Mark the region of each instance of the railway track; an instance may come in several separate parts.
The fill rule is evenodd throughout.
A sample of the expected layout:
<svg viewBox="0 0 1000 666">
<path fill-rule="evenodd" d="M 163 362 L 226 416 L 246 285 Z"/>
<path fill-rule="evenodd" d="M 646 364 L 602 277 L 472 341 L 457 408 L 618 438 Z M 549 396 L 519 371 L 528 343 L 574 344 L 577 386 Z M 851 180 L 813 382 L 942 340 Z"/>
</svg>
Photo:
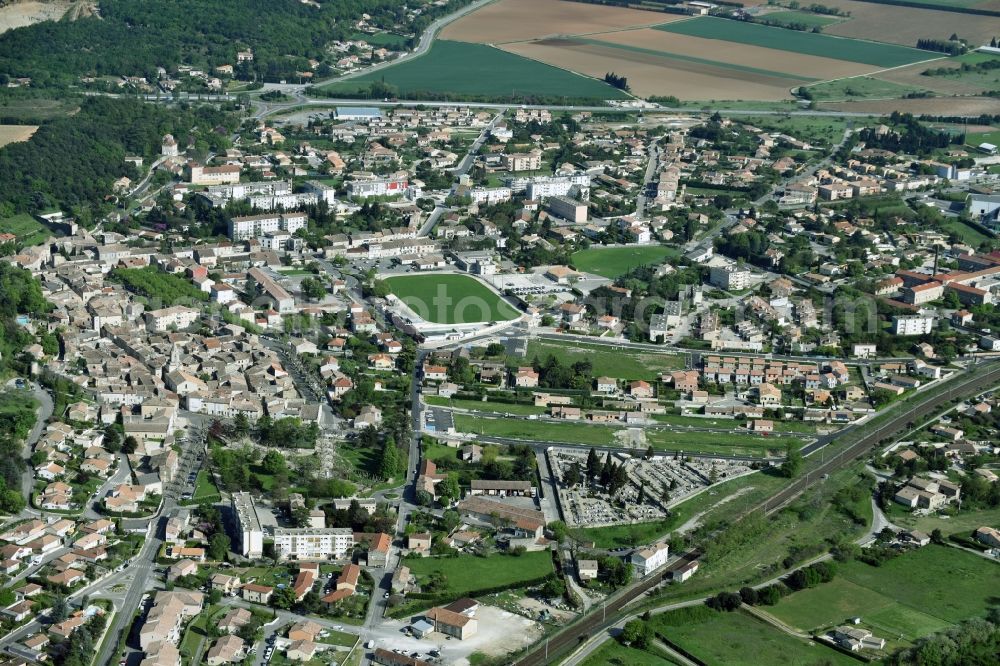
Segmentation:
<svg viewBox="0 0 1000 666">
<path fill-rule="evenodd" d="M 814 467 L 809 468 L 806 473 L 764 502 L 748 510 L 745 515 L 761 510 L 769 514 L 781 509 L 823 476 L 843 467 L 875 446 L 885 437 L 908 429 L 915 416 L 923 416 L 953 399 L 957 395 L 974 395 L 1000 384 L 1000 363 L 993 367 L 974 369 L 971 376 L 957 385 L 924 400 L 860 436 L 858 441 Z M 537 646 L 514 662 L 518 666 L 534 666 L 547 664 L 616 621 L 616 614 L 627 605 L 663 581 L 676 568 L 698 557 L 697 552 L 688 552 L 663 572 L 642 580 L 609 599 L 603 606 L 595 606 L 589 614 Z M 855 433 L 851 430 L 840 437 L 849 437 Z"/>
</svg>

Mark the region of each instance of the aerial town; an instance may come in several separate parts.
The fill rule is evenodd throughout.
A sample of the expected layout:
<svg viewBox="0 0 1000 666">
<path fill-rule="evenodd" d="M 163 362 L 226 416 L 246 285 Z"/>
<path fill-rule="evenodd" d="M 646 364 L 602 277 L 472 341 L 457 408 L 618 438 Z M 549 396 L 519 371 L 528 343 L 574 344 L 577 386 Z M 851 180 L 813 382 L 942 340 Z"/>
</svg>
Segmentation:
<svg viewBox="0 0 1000 666">
<path fill-rule="evenodd" d="M 471 18 L 518 2 L 427 2 L 393 13 L 346 14 L 321 59 L 297 55 L 289 69 L 247 40 L 200 60 L 109 75 L 97 69 L 73 80 L 75 111 L 21 136 L 15 119 L 0 129 L 0 665 L 139 666 L 343 666 L 691 664 L 991 664 L 1000 648 L 1000 191 L 1000 103 L 984 114 L 911 112 L 907 106 L 816 112 L 800 94 L 791 113 L 758 102 L 716 107 L 669 102 L 656 94 L 609 100 L 400 97 L 378 80 L 366 98 L 316 93 L 322 79 L 342 85 L 432 57 Z M 53 81 L 6 75 L 5 39 L 55 24 L 46 13 L 22 22 L 1 7 L 0 116 L 12 118 Z M 73 4 L 61 25 L 112 27 L 120 8 L 102 2 Z M 724 22 L 717 4 L 686 1 L 662 11 Z M 839 16 L 797 5 L 742 17 L 746 27 L 778 15 Z M 960 52 L 967 68 L 1000 62 L 995 38 L 991 47 Z M 569 15 L 595 5 L 548 0 L 563 7 L 569 31 L 597 25 Z M 989 2 L 973 4 L 1000 37 L 1000 12 Z M 602 6 L 587 17 L 656 11 Z M 289 13 L 326 11 L 327 2 L 287 6 Z"/>
</svg>

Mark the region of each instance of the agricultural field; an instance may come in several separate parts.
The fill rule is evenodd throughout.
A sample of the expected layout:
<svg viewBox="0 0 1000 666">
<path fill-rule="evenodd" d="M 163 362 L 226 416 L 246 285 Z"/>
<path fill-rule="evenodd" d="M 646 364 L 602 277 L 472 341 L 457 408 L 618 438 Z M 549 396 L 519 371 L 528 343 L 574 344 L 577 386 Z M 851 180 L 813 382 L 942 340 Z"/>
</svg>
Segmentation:
<svg viewBox="0 0 1000 666">
<path fill-rule="evenodd" d="M 571 3 L 564 0 L 499 0 L 463 17 L 444 28 L 440 35 L 440 39 L 489 44 L 502 44 L 508 42 L 526 41 L 559 35 L 574 35 L 596 33 L 654 25 L 685 18 L 679 15 L 673 16 L 661 13 L 581 3 Z"/>
<path fill-rule="evenodd" d="M 613 279 L 641 265 L 662 263 L 665 259 L 678 257 L 680 253 L 676 248 L 656 245 L 649 246 L 605 247 L 594 247 L 574 253 L 571 258 L 573 265 L 577 270 Z"/>
<path fill-rule="evenodd" d="M 855 77 L 838 79 L 806 86 L 812 99 L 818 101 L 837 101 L 857 99 L 896 99 L 911 93 L 925 92 L 926 88 L 897 83 L 868 76 Z"/>
<path fill-rule="evenodd" d="M 656 615 L 649 621 L 655 630 L 700 659 L 705 663 L 755 666 L 759 664 L 836 665 L 857 665 L 855 660 L 832 649 L 811 641 L 790 636 L 750 615 L 741 611 L 726 613 L 700 607 Z"/>
<path fill-rule="evenodd" d="M 887 115 L 895 111 L 902 113 L 955 116 L 959 115 L 972 116 L 996 113 L 998 99 L 990 97 L 936 97 L 932 98 L 921 98 L 890 100 L 864 100 L 837 102 L 820 102 L 816 104 L 818 109 L 877 115 Z"/>
<path fill-rule="evenodd" d="M 976 555 L 952 548 L 933 544 L 887 561 L 878 568 L 856 561 L 840 565 L 836 579 L 830 583 L 791 594 L 770 610 L 773 614 L 787 623 L 807 631 L 840 623 L 849 617 L 860 616 L 866 624 L 893 637 L 901 635 L 910 641 L 970 618 L 983 615 L 993 601 L 991 586 L 1000 571 L 996 564 Z"/>
<path fill-rule="evenodd" d="M 824 27 L 845 20 L 844 18 L 835 16 L 819 14 L 804 11 L 790 10 L 780 10 L 773 12 L 761 13 L 755 16 L 760 21 L 764 21 L 774 25 L 785 26 L 805 26 L 810 29 L 818 27 Z"/>
<path fill-rule="evenodd" d="M 391 292 L 425 321 L 442 324 L 470 323 L 509 320 L 518 316 L 518 312 L 496 293 L 474 278 L 458 274 L 428 274 L 424 275 L 390 277 L 385 280 Z"/>
<path fill-rule="evenodd" d="M 712 17 L 700 17 L 695 19 L 660 26 L 656 29 L 671 33 L 709 39 L 777 49 L 802 54 L 843 60 L 881 67 L 895 67 L 936 57 L 935 53 L 889 44 L 859 41 L 847 41 L 822 34 L 786 30 L 779 28 Z"/>
<path fill-rule="evenodd" d="M 806 80 L 819 80 L 836 77 L 850 76 L 869 71 L 870 66 L 831 57 L 801 54 L 793 60 L 788 58 L 786 52 L 772 45 L 754 45 L 736 42 L 721 42 L 717 39 L 705 38 L 672 33 L 666 30 L 670 25 L 656 28 L 620 32 L 596 36 L 598 40 L 614 43 L 626 48 L 649 51 L 677 58 L 703 59 L 707 62 L 724 65 L 741 71 L 766 73 L 775 76 L 791 77 Z M 782 30 L 782 33 L 797 34 L 793 31 Z M 675 24 L 683 26 L 687 22 Z"/>
<path fill-rule="evenodd" d="M 47 228 L 30 215 L 26 214 L 20 214 L 13 217 L 4 219 L 0 219 L 0 233 L 8 233 L 13 234 L 18 237 L 17 243 L 21 245 L 38 245 L 45 241 L 51 234 Z"/>
<path fill-rule="evenodd" d="M 933 35 L 945 39 L 954 33 L 976 45 L 988 44 L 997 31 L 997 18 L 928 9 L 892 6 L 854 0 L 824 0 L 823 5 L 850 12 L 850 20 L 823 28 L 824 34 L 886 42 L 914 47 L 918 39 L 929 37 L 928 26 L 933 26 Z M 936 54 L 928 53 L 926 58 L 933 58 Z"/>
<path fill-rule="evenodd" d="M 401 95 L 446 94 L 489 97 L 504 96 L 521 97 L 525 96 L 564 97 L 570 99 L 625 99 L 628 95 L 603 82 L 535 61 L 485 45 L 442 40 L 435 42 L 427 54 L 381 70 L 323 87 L 327 93 L 348 93 L 366 89 L 372 83 L 383 82 L 397 91 Z"/>
<path fill-rule="evenodd" d="M 639 96 L 672 95 L 684 101 L 705 100 L 711 99 L 765 101 L 791 98 L 790 89 L 808 81 L 796 77 L 732 67 L 692 56 L 671 57 L 670 55 L 645 52 L 595 40 L 589 41 L 571 37 L 509 44 L 502 46 L 506 51 L 597 77 L 611 70 L 626 77 L 631 90 Z"/>
<path fill-rule="evenodd" d="M 38 129 L 38 125 L 0 125 L 0 148 L 9 144 L 14 143 L 28 141 Z"/>
<path fill-rule="evenodd" d="M 922 63 L 879 73 L 878 78 L 901 84 L 922 87 L 942 94 L 953 95 L 979 94 L 991 90 L 1000 90 L 1000 69 L 980 71 L 973 70 L 961 71 L 963 65 L 973 65 L 993 60 L 1000 60 L 1000 56 L 977 52 L 971 52 L 960 56 L 938 60 L 928 63 Z M 936 73 L 942 70 L 950 70 L 950 73 Z M 932 75 L 924 74 L 929 71 L 937 72 Z"/>
<path fill-rule="evenodd" d="M 563 364 L 568 365 L 585 360 L 591 363 L 594 377 L 607 376 L 619 379 L 636 379 L 653 380 L 658 378 L 661 373 L 684 368 L 685 362 L 684 356 L 654 352 L 645 352 L 628 349 L 620 349 L 610 345 L 590 344 L 583 342 L 558 342 L 547 340 L 531 340 L 528 345 L 525 359 L 515 359 L 516 363 L 532 362 L 536 357 L 543 363 L 549 354 L 556 356 Z"/>
</svg>

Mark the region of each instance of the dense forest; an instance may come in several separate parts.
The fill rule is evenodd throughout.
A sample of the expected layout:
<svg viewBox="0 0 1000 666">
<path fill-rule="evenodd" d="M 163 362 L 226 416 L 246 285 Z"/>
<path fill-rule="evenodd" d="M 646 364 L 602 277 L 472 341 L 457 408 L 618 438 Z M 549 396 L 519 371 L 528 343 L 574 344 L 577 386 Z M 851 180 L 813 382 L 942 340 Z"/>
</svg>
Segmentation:
<svg viewBox="0 0 1000 666">
<path fill-rule="evenodd" d="M 236 52 L 250 48 L 256 57 L 239 73 L 250 79 L 275 81 L 309 69 L 308 58 L 324 61 L 327 43 L 355 35 L 355 21 L 367 12 L 375 25 L 392 27 L 406 18 L 406 5 L 395 0 L 350 0 L 324 1 L 319 7 L 292 0 L 100 0 L 98 17 L 88 17 L 73 21 L 44 22 L 0 34 L 0 77 L 31 77 L 35 86 L 65 85 L 77 82 L 80 76 L 142 76 L 155 81 L 157 66 L 173 71 L 180 63 L 209 68 L 224 64 L 237 65 Z M 434 17 L 465 4 L 467 0 L 454 0 L 444 7 L 430 6 L 409 25 L 418 32 Z"/>
<path fill-rule="evenodd" d="M 140 175 L 133 165 L 124 162 L 127 155 L 145 156 L 147 165 L 158 154 L 163 135 L 171 133 L 181 141 L 193 140 L 196 148 L 206 152 L 229 147 L 228 134 L 236 128 L 238 120 L 235 116 L 211 107 L 170 109 L 136 100 L 123 99 L 87 98 L 75 116 L 56 119 L 42 126 L 28 142 L 11 144 L 0 150 L 0 218 L 23 212 L 33 213 L 54 208 L 61 208 L 73 213 L 84 225 L 94 219 L 96 213 L 110 206 L 106 200 L 116 179 L 125 176 L 135 179 Z"/>
</svg>

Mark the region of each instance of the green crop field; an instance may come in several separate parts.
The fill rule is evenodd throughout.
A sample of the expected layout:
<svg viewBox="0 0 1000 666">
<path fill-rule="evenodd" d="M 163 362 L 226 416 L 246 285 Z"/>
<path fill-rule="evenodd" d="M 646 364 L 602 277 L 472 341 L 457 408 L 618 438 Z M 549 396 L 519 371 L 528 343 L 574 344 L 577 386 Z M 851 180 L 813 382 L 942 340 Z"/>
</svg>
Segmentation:
<svg viewBox="0 0 1000 666">
<path fill-rule="evenodd" d="M 526 552 L 520 556 L 497 554 L 486 557 L 463 555 L 456 557 L 437 558 L 431 557 L 407 559 L 406 564 L 422 584 L 426 584 L 426 578 L 437 571 L 444 575 L 445 588 L 438 590 L 458 598 L 479 590 L 530 581 L 543 577 L 553 572 L 552 555 L 547 551 Z"/>
<path fill-rule="evenodd" d="M 18 236 L 16 244 L 28 246 L 42 244 L 52 233 L 43 225 L 30 215 L 26 214 L 20 214 L 13 217 L 0 220 L 0 233 L 9 233 Z"/>
<path fill-rule="evenodd" d="M 485 45 L 444 40 L 437 40 L 426 55 L 375 72 L 325 87 L 326 91 L 336 93 L 364 89 L 374 82 L 383 82 L 397 90 L 400 95 L 412 95 L 418 93 L 447 93 L 477 96 L 528 96 L 563 97 L 574 99 L 625 99 L 626 94 L 601 81 L 582 76 Z"/>
<path fill-rule="evenodd" d="M 811 641 L 793 637 L 743 612 L 717 612 L 705 608 L 686 613 L 675 611 L 654 616 L 649 622 L 655 630 L 708 664 L 726 664 L 730 666 L 756 666 L 760 664 L 795 664 L 799 666 L 808 666 L 824 664 L 857 665 L 857 661 L 832 649 Z M 684 618 L 679 623 L 676 618 Z"/>
<path fill-rule="evenodd" d="M 984 613 L 993 600 L 990 580 L 996 581 L 1000 571 L 998 565 L 970 553 L 942 546 L 930 545 L 891 560 L 876 568 L 856 560 L 840 566 L 837 578 L 833 582 L 791 594 L 770 610 L 773 614 L 787 623 L 807 631 L 840 623 L 851 617 L 859 616 L 866 624 L 892 638 L 899 636 L 912 640 Z"/>
<path fill-rule="evenodd" d="M 811 29 L 817 27 L 821 27 L 845 20 L 845 18 L 802 11 L 789 10 L 787 11 L 780 11 L 759 15 L 758 20 L 784 26 L 793 25 L 803 25 Z"/>
<path fill-rule="evenodd" d="M 574 341 L 560 342 L 545 340 L 531 340 L 528 345 L 525 360 L 531 362 L 537 357 L 543 364 L 548 355 L 553 355 L 566 365 L 586 360 L 591 363 L 594 377 L 607 376 L 619 379 L 632 380 L 636 379 L 651 380 L 657 379 L 661 373 L 685 368 L 685 358 L 679 355 L 618 348 L 612 345 L 592 344 Z M 519 358 L 516 363 L 524 363 Z"/>
<path fill-rule="evenodd" d="M 664 24 L 655 28 L 662 31 L 702 38 L 726 41 L 884 67 L 894 67 L 937 57 L 934 53 L 907 47 L 831 36 L 712 17 L 700 17 L 696 19 Z"/>
<path fill-rule="evenodd" d="M 659 245 L 648 246 L 604 247 L 594 247 L 576 252 L 571 257 L 572 263 L 576 270 L 595 274 L 612 279 L 616 278 L 641 265 L 661 263 L 664 259 L 677 257 L 681 254 L 678 249 Z"/>
<path fill-rule="evenodd" d="M 389 277 L 385 280 L 391 292 L 401 300 L 425 321 L 442 324 L 469 323 L 508 320 L 518 317 L 518 312 L 498 295 L 474 278 L 459 274 L 428 274 L 422 275 Z"/>
</svg>

